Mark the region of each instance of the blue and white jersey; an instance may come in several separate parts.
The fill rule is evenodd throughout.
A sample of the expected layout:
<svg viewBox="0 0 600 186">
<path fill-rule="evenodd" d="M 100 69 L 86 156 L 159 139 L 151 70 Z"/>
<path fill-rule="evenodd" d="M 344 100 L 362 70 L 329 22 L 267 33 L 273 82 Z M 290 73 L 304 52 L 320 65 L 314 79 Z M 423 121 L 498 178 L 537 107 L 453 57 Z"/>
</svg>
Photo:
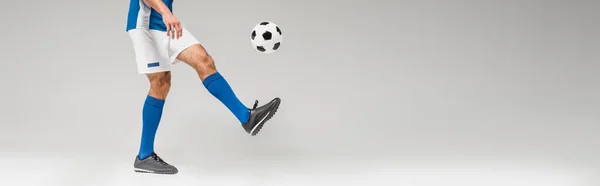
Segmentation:
<svg viewBox="0 0 600 186">
<path fill-rule="evenodd" d="M 142 0 L 130 0 L 130 4 L 129 8 L 127 24 L 126 30 L 129 31 L 129 30 L 139 28 L 157 30 L 162 31 L 166 31 L 166 27 L 164 23 L 161 15 Z M 172 8 L 173 0 L 162 0 L 172 13 Z"/>
</svg>

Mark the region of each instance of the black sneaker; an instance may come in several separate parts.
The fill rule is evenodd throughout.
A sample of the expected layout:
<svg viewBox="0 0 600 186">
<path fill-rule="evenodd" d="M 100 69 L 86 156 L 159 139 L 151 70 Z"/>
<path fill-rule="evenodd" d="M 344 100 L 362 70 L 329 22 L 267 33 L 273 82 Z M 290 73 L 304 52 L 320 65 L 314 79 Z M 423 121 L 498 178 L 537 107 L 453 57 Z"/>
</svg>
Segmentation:
<svg viewBox="0 0 600 186">
<path fill-rule="evenodd" d="M 169 164 L 160 158 L 157 154 L 153 152 L 150 156 L 142 160 L 137 156 L 136 157 L 134 163 L 134 171 L 136 172 L 143 173 L 164 174 L 174 174 L 178 173 L 178 169 L 175 167 Z"/>
<path fill-rule="evenodd" d="M 258 101 L 255 101 L 255 103 L 252 109 L 250 109 L 250 117 L 247 123 L 243 123 L 242 125 L 246 132 L 253 136 L 255 136 L 260 130 L 266 121 L 267 121 L 272 118 L 273 114 L 274 115 L 278 108 L 280 104 L 281 100 L 280 98 L 274 98 L 273 100 L 266 104 L 260 107 L 256 107 L 258 106 Z"/>
</svg>

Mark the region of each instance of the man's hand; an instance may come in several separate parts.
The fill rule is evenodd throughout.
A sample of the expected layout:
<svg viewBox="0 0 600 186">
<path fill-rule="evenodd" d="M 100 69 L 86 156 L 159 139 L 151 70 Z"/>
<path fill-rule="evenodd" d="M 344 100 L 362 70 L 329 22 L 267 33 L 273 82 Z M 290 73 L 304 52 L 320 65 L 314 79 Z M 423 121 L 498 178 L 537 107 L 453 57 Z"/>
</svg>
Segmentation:
<svg viewBox="0 0 600 186">
<path fill-rule="evenodd" d="M 173 14 L 169 12 L 163 15 L 163 21 L 166 26 L 166 29 L 167 35 L 174 39 L 179 39 L 182 35 L 182 31 L 183 29 L 180 22 Z"/>
<path fill-rule="evenodd" d="M 182 30 L 183 30 L 179 20 L 174 16 L 170 10 L 164 3 L 162 0 L 145 0 L 146 3 L 162 15 L 164 24 L 166 25 L 166 29 L 167 35 L 171 37 L 173 39 L 177 38 L 178 39 L 180 38 L 182 34 Z"/>
</svg>

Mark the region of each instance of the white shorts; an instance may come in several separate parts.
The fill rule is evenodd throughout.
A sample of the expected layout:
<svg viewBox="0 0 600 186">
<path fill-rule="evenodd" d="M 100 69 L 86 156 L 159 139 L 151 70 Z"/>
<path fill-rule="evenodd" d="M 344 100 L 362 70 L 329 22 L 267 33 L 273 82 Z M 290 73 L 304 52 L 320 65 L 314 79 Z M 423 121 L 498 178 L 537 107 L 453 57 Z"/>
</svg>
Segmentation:
<svg viewBox="0 0 600 186">
<path fill-rule="evenodd" d="M 195 37 L 184 28 L 183 29 L 182 36 L 178 39 L 172 39 L 163 31 L 154 30 L 139 28 L 127 31 L 130 37 L 133 45 L 137 65 L 138 73 L 143 74 L 170 71 L 174 64 L 180 61 L 175 58 L 182 52 L 182 51 L 191 46 L 199 43 Z"/>
</svg>

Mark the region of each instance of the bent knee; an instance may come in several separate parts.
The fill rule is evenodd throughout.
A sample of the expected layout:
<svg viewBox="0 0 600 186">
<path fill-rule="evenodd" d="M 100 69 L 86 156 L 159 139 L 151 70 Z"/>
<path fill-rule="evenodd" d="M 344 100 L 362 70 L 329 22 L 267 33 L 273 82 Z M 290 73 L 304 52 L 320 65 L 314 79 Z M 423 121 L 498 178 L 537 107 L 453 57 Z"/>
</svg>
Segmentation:
<svg viewBox="0 0 600 186">
<path fill-rule="evenodd" d="M 194 62 L 196 69 L 206 70 L 209 69 L 213 69 L 215 68 L 214 61 L 211 55 L 207 54 L 200 54 L 195 57 L 196 61 Z"/>
</svg>

